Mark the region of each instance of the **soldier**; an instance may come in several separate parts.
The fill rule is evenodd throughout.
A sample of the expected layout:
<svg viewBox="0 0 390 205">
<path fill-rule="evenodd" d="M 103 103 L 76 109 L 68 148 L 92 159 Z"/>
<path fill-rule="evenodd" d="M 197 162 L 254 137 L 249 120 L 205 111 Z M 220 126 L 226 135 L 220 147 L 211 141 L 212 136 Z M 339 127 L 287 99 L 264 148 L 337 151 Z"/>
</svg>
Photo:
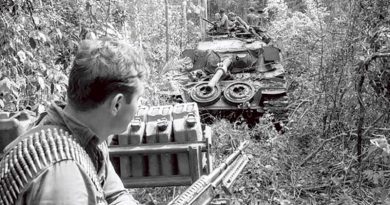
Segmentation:
<svg viewBox="0 0 390 205">
<path fill-rule="evenodd" d="M 217 27 L 219 28 L 221 32 L 227 32 L 228 28 L 228 16 L 226 14 L 224 9 L 220 9 L 219 13 L 220 13 L 221 18 L 219 22 L 217 23 Z"/>
<path fill-rule="evenodd" d="M 266 26 L 267 18 L 266 14 L 263 9 L 259 9 L 258 12 L 258 22 L 257 20 L 258 24 L 257 24 L 260 28 L 264 28 Z"/>
<path fill-rule="evenodd" d="M 252 7 L 250 7 L 249 10 L 249 14 L 247 16 L 247 23 L 251 26 L 257 26 L 258 24 L 259 18 L 255 13 L 255 9 Z"/>
<path fill-rule="evenodd" d="M 195 71 L 199 70 L 205 73 L 206 75 L 213 74 L 218 70 L 218 63 L 222 62 L 226 58 L 218 53 L 212 50 L 203 51 L 191 49 L 187 49 L 182 52 L 181 57 L 185 58 L 186 56 L 190 59 L 192 63 L 192 67 L 190 66 L 181 70 L 181 72 L 187 72 Z M 250 71 L 255 69 L 261 63 L 258 58 L 260 50 L 256 49 L 257 50 L 248 50 L 242 53 L 233 55 L 231 57 L 231 64 L 228 68 L 228 71 L 232 73 L 237 73 L 245 71 Z"/>
<path fill-rule="evenodd" d="M 243 22 L 243 20 L 238 16 L 234 13 L 233 12 L 229 12 L 228 16 L 229 20 L 228 27 L 228 31 L 233 32 L 244 32 L 245 30 L 245 29 L 241 22 Z"/>
<path fill-rule="evenodd" d="M 5 149 L 5 156 L 0 163 L 0 204 L 119 204 L 134 205 L 139 204 L 128 192 L 124 187 L 122 182 L 114 170 L 109 158 L 106 140 L 110 135 L 122 133 L 126 129 L 136 110 L 138 99 L 143 92 L 143 80 L 147 67 L 142 55 L 133 47 L 122 41 L 107 39 L 103 40 L 86 40 L 81 42 L 70 73 L 67 93 L 68 101 L 64 107 L 54 103 L 50 107 L 47 115 L 36 127 L 19 137 Z"/>
<path fill-rule="evenodd" d="M 208 32 L 218 32 L 221 30 L 218 28 L 218 24 L 221 20 L 221 16 L 220 13 L 215 13 L 215 17 L 214 15 L 215 20 L 212 22 L 211 22 L 212 24 L 212 26 L 213 27 L 209 28 Z"/>
</svg>

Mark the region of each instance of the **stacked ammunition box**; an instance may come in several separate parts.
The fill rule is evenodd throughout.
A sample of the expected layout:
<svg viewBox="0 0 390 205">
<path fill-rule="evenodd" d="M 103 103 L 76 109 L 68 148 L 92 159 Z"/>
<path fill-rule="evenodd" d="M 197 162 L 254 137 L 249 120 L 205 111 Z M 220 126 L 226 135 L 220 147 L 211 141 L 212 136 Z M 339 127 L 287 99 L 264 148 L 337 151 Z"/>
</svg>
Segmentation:
<svg viewBox="0 0 390 205">
<path fill-rule="evenodd" d="M 116 143 L 111 143 L 110 148 L 111 159 L 116 170 L 127 188 L 165 186 L 190 185 L 200 177 L 204 172 L 203 167 L 209 172 L 210 166 L 210 162 L 208 153 L 209 149 L 211 133 L 209 128 L 201 125 L 197 104 L 195 103 L 184 103 L 184 104 L 150 107 L 143 106 L 139 108 L 135 116 L 129 125 L 128 130 L 124 133 L 114 137 Z"/>
</svg>

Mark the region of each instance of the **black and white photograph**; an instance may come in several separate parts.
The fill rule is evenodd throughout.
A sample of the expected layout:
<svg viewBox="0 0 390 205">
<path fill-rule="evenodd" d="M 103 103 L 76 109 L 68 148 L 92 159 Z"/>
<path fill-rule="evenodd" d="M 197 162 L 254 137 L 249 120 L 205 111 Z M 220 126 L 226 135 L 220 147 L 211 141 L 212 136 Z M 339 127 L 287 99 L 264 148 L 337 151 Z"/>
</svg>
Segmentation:
<svg viewBox="0 0 390 205">
<path fill-rule="evenodd" d="M 390 205 L 390 0 L 64 0 L 0 0 L 0 205 Z"/>
</svg>

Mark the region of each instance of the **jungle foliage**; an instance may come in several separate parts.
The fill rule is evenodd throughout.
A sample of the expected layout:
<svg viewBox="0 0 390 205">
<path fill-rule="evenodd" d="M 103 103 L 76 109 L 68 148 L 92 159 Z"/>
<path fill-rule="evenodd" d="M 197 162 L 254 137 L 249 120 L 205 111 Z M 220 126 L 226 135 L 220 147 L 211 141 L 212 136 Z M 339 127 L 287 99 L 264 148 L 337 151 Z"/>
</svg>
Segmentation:
<svg viewBox="0 0 390 205">
<path fill-rule="evenodd" d="M 272 0 L 264 1 L 244 0 L 210 0 L 208 6 L 209 16 L 223 7 L 244 16 L 248 6 L 255 5 L 265 8 L 268 18 L 267 29 L 275 45 L 282 49 L 283 63 L 288 73 L 290 105 L 290 118 L 283 134 L 277 132 L 272 124 L 272 116 L 266 114 L 255 128 L 249 129 L 245 124 L 220 121 L 213 125 L 216 164 L 242 139 L 252 140 L 249 150 L 252 159 L 237 184 L 234 195 L 230 196 L 236 204 L 389 204 L 390 172 L 390 151 L 387 141 L 390 131 L 390 63 L 390 2 L 386 0 L 350 0 L 342 1 L 320 0 Z M 143 49 L 150 65 L 150 77 L 146 94 L 147 103 L 155 105 L 166 103 L 159 94 L 163 85 L 162 78 L 172 79 L 177 77 L 167 70 L 174 70 L 180 66 L 179 54 L 183 49 L 192 47 L 200 38 L 198 13 L 204 9 L 194 0 L 158 0 L 148 1 L 126 0 L 80 0 L 70 1 L 48 0 L 1 0 L 0 5 L 0 109 L 6 111 L 30 109 L 39 114 L 53 100 L 64 100 L 68 74 L 79 40 L 95 36 L 125 38 Z M 133 192 L 142 203 L 153 198 L 159 202 L 169 201 L 179 193 L 183 188 L 162 188 L 157 191 L 153 189 L 140 189 Z"/>
</svg>

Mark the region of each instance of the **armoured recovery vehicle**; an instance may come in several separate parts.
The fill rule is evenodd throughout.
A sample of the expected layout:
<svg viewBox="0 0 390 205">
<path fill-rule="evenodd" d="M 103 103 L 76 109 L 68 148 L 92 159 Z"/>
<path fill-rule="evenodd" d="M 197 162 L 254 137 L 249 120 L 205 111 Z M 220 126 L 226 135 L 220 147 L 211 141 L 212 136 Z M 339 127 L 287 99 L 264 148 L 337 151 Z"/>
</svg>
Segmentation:
<svg viewBox="0 0 390 205">
<path fill-rule="evenodd" d="M 274 46 L 269 44 L 270 40 L 269 36 L 264 32 L 257 28 L 250 27 L 243 22 L 243 30 L 227 33 L 223 33 L 209 32 L 206 39 L 198 43 L 195 49 L 188 49 L 182 52 L 181 57 L 189 57 L 192 63 L 189 69 L 184 69 L 188 77 L 188 81 L 181 82 L 179 88 L 173 97 L 178 102 L 197 102 L 201 115 L 202 121 L 207 123 L 211 122 L 216 118 L 226 118 L 232 121 L 242 119 L 250 125 L 256 124 L 261 116 L 269 112 L 273 118 L 274 122 L 286 121 L 288 116 L 287 112 L 288 100 L 285 76 L 285 70 L 281 63 L 280 49 Z"/>
</svg>

